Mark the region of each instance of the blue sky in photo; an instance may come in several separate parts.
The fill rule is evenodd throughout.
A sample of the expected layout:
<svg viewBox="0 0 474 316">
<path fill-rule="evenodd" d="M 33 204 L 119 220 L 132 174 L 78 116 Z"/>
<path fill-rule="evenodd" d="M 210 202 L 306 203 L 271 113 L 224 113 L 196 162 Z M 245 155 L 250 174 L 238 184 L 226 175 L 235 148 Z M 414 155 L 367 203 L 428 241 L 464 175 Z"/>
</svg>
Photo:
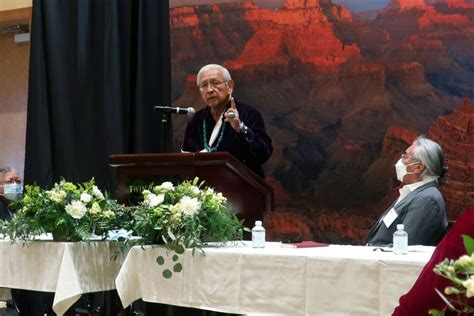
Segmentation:
<svg viewBox="0 0 474 316">
<path fill-rule="evenodd" d="M 349 8 L 349 10 L 354 12 L 370 10 L 383 8 L 384 7 L 388 4 L 389 0 L 333 0 L 332 2 L 335 4 L 342 4 Z"/>
</svg>

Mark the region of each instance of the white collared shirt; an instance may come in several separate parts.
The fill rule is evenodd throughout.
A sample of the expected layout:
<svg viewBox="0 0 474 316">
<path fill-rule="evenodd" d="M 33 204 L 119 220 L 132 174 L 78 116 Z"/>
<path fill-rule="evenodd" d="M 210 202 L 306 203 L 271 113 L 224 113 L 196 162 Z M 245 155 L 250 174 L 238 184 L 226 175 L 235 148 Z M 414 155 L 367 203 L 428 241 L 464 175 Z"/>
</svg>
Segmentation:
<svg viewBox="0 0 474 316">
<path fill-rule="evenodd" d="M 426 178 L 421 181 L 414 183 L 405 185 L 401 188 L 399 190 L 400 195 L 396 203 L 394 204 L 396 205 L 405 198 L 408 194 L 424 184 L 431 182 L 436 181 L 437 177 L 430 176 L 426 176 Z"/>
</svg>

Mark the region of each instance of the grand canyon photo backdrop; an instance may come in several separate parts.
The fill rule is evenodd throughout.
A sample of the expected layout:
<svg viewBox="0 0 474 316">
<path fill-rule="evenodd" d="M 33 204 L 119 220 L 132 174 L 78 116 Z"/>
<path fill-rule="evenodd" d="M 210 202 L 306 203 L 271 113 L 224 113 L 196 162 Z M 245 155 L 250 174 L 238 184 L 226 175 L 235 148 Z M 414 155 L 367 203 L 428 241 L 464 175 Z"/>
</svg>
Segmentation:
<svg viewBox="0 0 474 316">
<path fill-rule="evenodd" d="M 204 107 L 195 84 L 197 70 L 207 63 L 221 63 L 229 69 L 236 83 L 235 98 L 260 108 L 275 149 L 272 157 L 265 167 L 268 182 L 275 188 L 276 211 L 265 215 L 264 222 L 271 238 L 293 237 L 338 243 L 363 244 L 368 229 L 385 208 L 398 194 L 392 166 L 417 135 L 426 134 L 441 144 L 446 153 L 449 182 L 442 190 L 451 220 L 468 207 L 474 206 L 474 7 L 474 3 L 462 0 L 431 1 L 417 0 L 391 0 L 380 9 L 354 12 L 329 0 L 282 0 L 272 1 L 171 1 L 170 13 L 173 75 L 173 105 Z M 186 119 L 181 117 L 174 120 L 174 148 L 179 151 Z"/>
</svg>

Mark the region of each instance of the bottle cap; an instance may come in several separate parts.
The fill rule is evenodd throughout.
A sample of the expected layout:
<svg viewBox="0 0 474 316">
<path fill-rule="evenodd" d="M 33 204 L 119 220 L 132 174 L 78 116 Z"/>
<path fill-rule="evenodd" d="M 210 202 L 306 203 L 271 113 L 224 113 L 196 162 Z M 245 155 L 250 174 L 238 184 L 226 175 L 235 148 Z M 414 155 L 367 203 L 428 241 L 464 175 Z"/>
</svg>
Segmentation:
<svg viewBox="0 0 474 316">
<path fill-rule="evenodd" d="M 403 230 L 404 228 L 404 224 L 397 224 L 397 230 Z"/>
<path fill-rule="evenodd" d="M 258 220 L 256 222 L 255 220 L 255 225 L 258 226 L 262 226 L 262 221 Z"/>
</svg>

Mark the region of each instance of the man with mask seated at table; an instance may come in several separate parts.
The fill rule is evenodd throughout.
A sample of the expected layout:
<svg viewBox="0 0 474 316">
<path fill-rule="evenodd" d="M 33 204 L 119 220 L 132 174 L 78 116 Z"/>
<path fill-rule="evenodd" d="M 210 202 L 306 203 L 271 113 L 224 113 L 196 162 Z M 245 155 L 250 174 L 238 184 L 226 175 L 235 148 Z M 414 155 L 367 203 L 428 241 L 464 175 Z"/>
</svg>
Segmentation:
<svg viewBox="0 0 474 316">
<path fill-rule="evenodd" d="M 388 208 L 370 230 L 367 241 L 368 245 L 386 246 L 392 244 L 393 234 L 397 229 L 397 224 L 404 224 L 404 228 L 408 235 L 408 245 L 436 245 L 443 237 L 448 225 L 443 197 L 438 189 L 438 185 L 443 184 L 444 176 L 447 169 L 444 165 L 444 155 L 440 146 L 435 142 L 423 136 L 419 136 L 406 151 L 395 165 L 397 179 L 402 182 L 403 186 L 399 191 L 401 196 Z"/>
<path fill-rule="evenodd" d="M 23 192 L 22 182 L 16 169 L 7 167 L 0 170 L 0 220 L 10 220 L 13 214 L 9 207 L 10 203 L 20 199 Z"/>
<path fill-rule="evenodd" d="M 23 190 L 22 182 L 16 169 L 7 167 L 0 169 L 0 220 L 9 221 L 13 215 L 13 211 L 9 207 L 10 203 L 17 200 L 21 197 Z M 17 307 L 14 299 L 10 299 L 6 302 L 8 308 L 14 308 L 18 311 Z M 18 290 L 12 290 L 12 296 L 18 299 Z"/>
<path fill-rule="evenodd" d="M 11 292 L 13 299 L 7 301 L 7 307 L 15 308 L 20 315 L 37 316 L 43 316 L 46 310 L 51 310 L 53 299 L 53 294 L 17 289 L 12 289 Z M 23 186 L 22 181 L 17 170 L 10 167 L 6 167 L 1 169 L 0 170 L 0 219 L 8 221 L 12 218 L 13 212 L 9 206 L 13 202 L 17 201 L 22 197 L 23 191 Z M 50 311 L 46 314 L 51 315 L 54 314 Z"/>
</svg>

